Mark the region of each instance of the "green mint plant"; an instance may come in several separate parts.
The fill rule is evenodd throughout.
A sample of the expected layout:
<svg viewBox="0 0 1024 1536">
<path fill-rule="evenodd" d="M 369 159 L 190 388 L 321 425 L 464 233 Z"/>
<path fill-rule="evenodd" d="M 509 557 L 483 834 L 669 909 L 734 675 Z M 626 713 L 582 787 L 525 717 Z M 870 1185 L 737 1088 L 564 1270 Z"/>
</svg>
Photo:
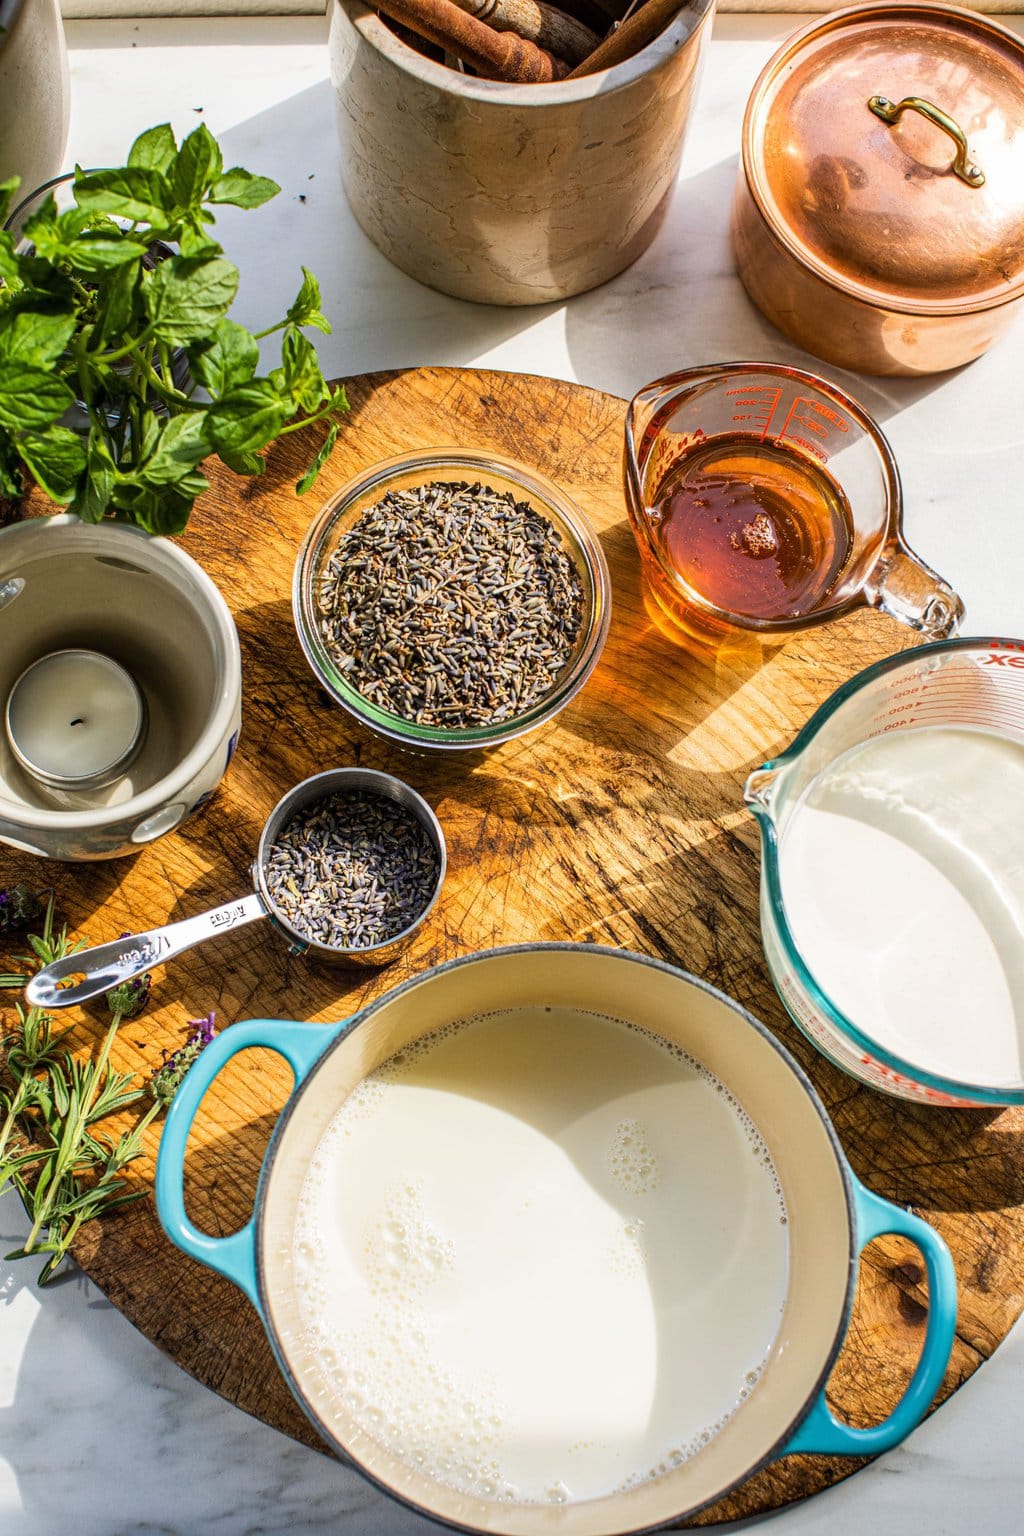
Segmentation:
<svg viewBox="0 0 1024 1536">
<path fill-rule="evenodd" d="M 209 486 L 198 466 L 213 453 L 238 474 L 262 474 L 261 450 L 280 436 L 321 420 L 330 423 L 324 441 L 296 490 L 309 490 L 335 444 L 338 413 L 348 408 L 343 390 L 326 383 L 305 327 L 329 332 L 316 279 L 308 270 L 285 318 L 254 334 L 228 316 L 240 276 L 210 232 L 221 204 L 255 210 L 281 190 L 274 182 L 237 167 L 225 170 L 217 140 L 202 124 L 178 145 L 170 125 L 162 124 L 136 138 L 123 168 L 74 172 L 74 205 L 60 212 L 51 194 L 27 220 L 19 236 L 0 230 L 0 494 L 17 501 L 33 480 L 54 500 L 88 522 L 112 517 L 163 535 L 182 531 L 196 499 Z M 259 340 L 281 331 L 281 365 L 259 376 Z M 192 384 L 178 388 L 171 368 L 176 352 L 186 356 Z M 18 185 L 16 179 L 0 183 L 0 221 L 5 219 Z M 88 420 L 80 432 L 64 420 L 77 404 Z"/>
</svg>

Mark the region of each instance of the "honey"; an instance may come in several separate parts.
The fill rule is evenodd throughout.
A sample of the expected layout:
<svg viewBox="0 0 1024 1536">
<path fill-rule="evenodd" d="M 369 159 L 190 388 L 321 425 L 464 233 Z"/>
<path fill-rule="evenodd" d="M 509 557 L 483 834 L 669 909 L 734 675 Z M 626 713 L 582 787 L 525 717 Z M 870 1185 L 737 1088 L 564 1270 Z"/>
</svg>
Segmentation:
<svg viewBox="0 0 1024 1536">
<path fill-rule="evenodd" d="M 738 432 L 700 438 L 674 463 L 657 488 L 649 514 L 650 537 L 661 560 L 693 594 L 721 611 L 756 620 L 798 618 L 814 611 L 829 598 L 850 558 L 853 542 L 853 518 L 848 500 L 835 480 L 811 456 Z"/>
</svg>

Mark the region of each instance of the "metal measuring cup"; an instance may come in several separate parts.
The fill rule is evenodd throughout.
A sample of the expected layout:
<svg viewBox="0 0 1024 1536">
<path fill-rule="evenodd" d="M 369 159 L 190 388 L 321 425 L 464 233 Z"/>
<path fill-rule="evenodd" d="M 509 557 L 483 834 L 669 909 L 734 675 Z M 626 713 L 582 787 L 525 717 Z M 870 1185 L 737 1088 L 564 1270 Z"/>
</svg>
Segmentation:
<svg viewBox="0 0 1024 1536">
<path fill-rule="evenodd" d="M 427 802 L 405 782 L 380 771 L 353 768 L 331 770 L 303 780 L 276 804 L 263 828 L 251 870 L 255 892 L 193 917 L 70 954 L 38 971 L 27 984 L 26 996 L 30 1006 L 54 1009 L 83 1003 L 197 945 L 262 918 L 268 918 L 289 942 L 289 954 L 307 954 L 330 963 L 385 965 L 401 951 L 437 904 L 446 871 L 446 848 L 442 828 Z M 283 829 L 301 809 L 334 793 L 364 791 L 391 800 L 414 815 L 432 843 L 438 860 L 436 884 L 430 901 L 407 927 L 384 942 L 359 948 L 328 946 L 304 936 L 285 918 L 271 896 L 265 875 L 270 852 Z M 70 977 L 80 978 L 64 986 Z"/>
</svg>

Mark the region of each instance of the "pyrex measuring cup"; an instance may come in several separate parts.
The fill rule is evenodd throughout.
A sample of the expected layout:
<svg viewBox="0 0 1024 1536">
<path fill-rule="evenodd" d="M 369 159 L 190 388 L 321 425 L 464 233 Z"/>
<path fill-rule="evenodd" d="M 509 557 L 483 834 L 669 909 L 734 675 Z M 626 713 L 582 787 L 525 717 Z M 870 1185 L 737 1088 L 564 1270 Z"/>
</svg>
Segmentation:
<svg viewBox="0 0 1024 1536">
<path fill-rule="evenodd" d="M 815 713 L 787 751 L 748 776 L 744 800 L 759 822 L 762 842 L 760 913 L 764 951 L 776 989 L 795 1023 L 833 1063 L 867 1084 L 896 1096 L 930 1104 L 970 1106 L 1024 1103 L 1024 1071 L 1016 1081 L 991 1085 L 956 1080 L 909 1061 L 867 1032 L 875 1021 L 866 1017 L 860 1026 L 837 1005 L 808 965 L 784 890 L 780 851 L 795 813 L 801 810 L 820 775 L 853 749 L 881 737 L 939 727 L 959 727 L 1024 746 L 1024 641 L 994 638 L 964 638 L 925 646 L 873 665 L 841 688 Z M 1019 809 L 1006 782 L 977 798 L 986 808 L 985 842 L 1006 848 L 1008 876 L 995 881 L 976 838 L 961 839 L 962 868 L 999 902 L 999 917 L 1011 969 L 1024 972 L 1024 859 L 1020 858 Z M 955 805 L 954 765 L 942 753 L 932 760 L 941 779 L 939 805 Z M 979 1027 L 980 1002 L 962 1018 L 968 1044 Z M 940 928 L 928 934 L 933 953 L 955 940 Z M 920 891 L 911 887 L 895 893 L 912 910 L 920 900 Z M 851 938 L 848 962 L 851 968 L 868 962 Z M 868 783 L 865 792 L 878 797 L 879 785 Z M 1006 806 L 999 805 L 999 788 L 1008 794 Z M 1018 1038 L 1022 1028 L 1019 1005 L 1016 1010 Z"/>
<path fill-rule="evenodd" d="M 844 392 L 813 374 L 781 365 L 739 362 L 695 368 L 664 377 L 643 388 L 629 404 L 625 437 L 625 479 L 628 509 L 649 590 L 668 623 L 707 641 L 726 637 L 731 630 L 771 636 L 817 624 L 863 605 L 875 607 L 935 640 L 957 632 L 964 610 L 958 595 L 909 549 L 902 536 L 902 489 L 892 449 L 874 420 Z M 849 553 L 817 551 L 814 531 L 793 523 L 799 537 L 780 543 L 770 514 L 762 514 L 741 534 L 757 536 L 746 546 L 732 533 L 735 575 L 756 578 L 786 549 L 811 568 L 816 559 L 839 561 L 831 574 L 822 567 L 820 583 L 808 582 L 804 599 L 780 603 L 776 610 L 715 603 L 699 586 L 698 560 L 681 567 L 666 549 L 660 499 L 680 465 L 719 443 L 735 444 L 740 479 L 759 475 L 759 454 L 770 458 L 784 490 L 787 460 L 797 479 L 818 475 L 817 483 L 837 492 L 836 507 L 845 499 L 841 533 Z"/>
<path fill-rule="evenodd" d="M 441 826 L 427 802 L 406 783 L 383 772 L 356 768 L 332 770 L 310 777 L 288 792 L 275 806 L 263 828 L 251 872 L 254 892 L 194 917 L 73 953 L 39 970 L 26 985 L 26 997 L 31 1006 L 52 1009 L 83 1003 L 203 942 L 267 917 L 288 941 L 291 955 L 309 954 L 330 963 L 385 964 L 399 953 L 436 905 L 445 876 L 446 848 Z M 361 948 L 327 946 L 302 934 L 285 917 L 271 895 L 266 878 L 269 855 L 279 835 L 299 811 L 331 794 L 362 792 L 391 800 L 417 817 L 437 855 L 437 876 L 432 898 L 407 927 L 382 943 Z"/>
</svg>

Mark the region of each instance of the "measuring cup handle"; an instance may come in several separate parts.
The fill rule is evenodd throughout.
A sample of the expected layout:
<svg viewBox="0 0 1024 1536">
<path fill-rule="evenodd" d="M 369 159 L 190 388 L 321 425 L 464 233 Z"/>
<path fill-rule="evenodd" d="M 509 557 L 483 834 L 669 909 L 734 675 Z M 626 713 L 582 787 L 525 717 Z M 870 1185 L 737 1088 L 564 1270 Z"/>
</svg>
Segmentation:
<svg viewBox="0 0 1024 1536">
<path fill-rule="evenodd" d="M 210 938 L 267 916 L 267 910 L 258 894 L 253 893 L 239 900 L 172 924 L 71 953 L 41 969 L 31 978 L 26 987 L 26 997 L 31 1007 L 58 1009 L 85 1002 Z M 73 975 L 83 978 L 68 985 L 60 985 Z"/>
<path fill-rule="evenodd" d="M 229 1060 L 243 1050 L 258 1047 L 270 1047 L 286 1059 L 294 1072 L 293 1093 L 331 1042 L 353 1022 L 349 1019 L 327 1026 L 286 1021 L 259 1019 L 240 1022 L 219 1033 L 193 1064 L 176 1092 L 167 1114 L 160 1142 L 155 1177 L 155 1194 L 159 1219 L 169 1239 L 185 1252 L 234 1282 L 248 1297 L 261 1314 L 256 1270 L 254 1217 L 229 1237 L 218 1238 L 197 1229 L 187 1216 L 184 1200 L 184 1165 L 187 1142 L 195 1115 L 210 1085 Z"/>
<path fill-rule="evenodd" d="M 963 601 L 944 580 L 901 542 L 892 542 L 886 548 L 864 585 L 863 592 L 868 603 L 933 640 L 946 639 L 956 634 L 964 617 Z"/>
<path fill-rule="evenodd" d="M 921 1357 L 906 1392 L 891 1414 L 880 1424 L 861 1430 L 835 1419 L 826 1402 L 824 1386 L 805 1419 L 786 1446 L 783 1454 L 804 1453 L 873 1456 L 897 1445 L 921 1422 L 943 1381 L 954 1342 L 957 1311 L 957 1287 L 953 1263 L 947 1245 L 935 1230 L 919 1217 L 882 1199 L 854 1180 L 858 1246 L 862 1248 L 875 1237 L 893 1232 L 910 1238 L 924 1255 L 928 1279 L 928 1322 Z"/>
</svg>

